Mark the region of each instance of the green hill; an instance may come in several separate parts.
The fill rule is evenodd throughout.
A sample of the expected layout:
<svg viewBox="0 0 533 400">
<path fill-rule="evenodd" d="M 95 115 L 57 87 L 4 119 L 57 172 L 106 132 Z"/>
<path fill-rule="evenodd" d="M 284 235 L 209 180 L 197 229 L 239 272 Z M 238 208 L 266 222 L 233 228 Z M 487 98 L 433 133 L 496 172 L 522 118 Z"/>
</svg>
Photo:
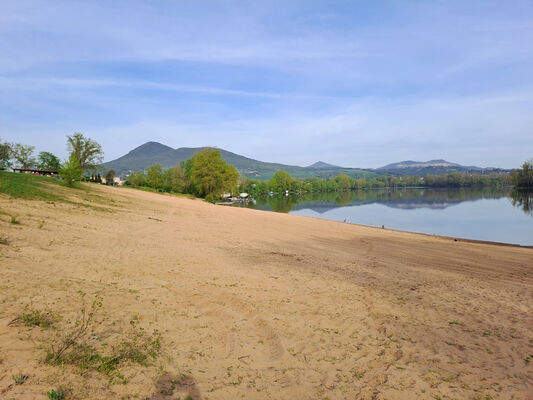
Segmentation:
<svg viewBox="0 0 533 400">
<path fill-rule="evenodd" d="M 264 162 L 245 157 L 219 148 L 222 157 L 227 163 L 235 166 L 243 176 L 258 179 L 268 179 L 278 170 L 284 170 L 290 173 L 294 178 L 302 178 L 315 177 L 326 178 L 343 173 L 349 176 L 358 178 L 364 176 L 368 177 L 377 176 L 375 172 L 360 169 L 336 167 L 325 163 L 308 167 L 293 166 L 284 164 Z M 118 175 L 124 175 L 136 171 L 142 171 L 151 165 L 158 163 L 165 168 L 169 168 L 192 157 L 197 152 L 205 148 L 181 148 L 175 149 L 157 142 L 148 142 L 131 151 L 125 155 L 115 160 L 107 162 L 101 165 L 107 169 L 113 169 Z"/>
<path fill-rule="evenodd" d="M 447 161 L 442 159 L 437 160 L 423 161 L 404 161 L 386 165 L 376 170 L 378 172 L 384 174 L 389 174 L 398 176 L 405 175 L 415 176 L 436 175 L 447 174 L 453 172 L 488 174 L 495 172 L 496 173 L 507 173 L 511 171 L 499 168 L 485 168 L 474 166 L 465 166 Z"/>
</svg>

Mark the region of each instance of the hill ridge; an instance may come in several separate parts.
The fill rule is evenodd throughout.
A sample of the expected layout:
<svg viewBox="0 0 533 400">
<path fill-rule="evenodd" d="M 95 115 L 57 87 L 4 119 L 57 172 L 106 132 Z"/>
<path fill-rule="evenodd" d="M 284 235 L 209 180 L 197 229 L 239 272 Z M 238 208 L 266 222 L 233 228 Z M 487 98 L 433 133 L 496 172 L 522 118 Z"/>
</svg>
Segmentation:
<svg viewBox="0 0 533 400">
<path fill-rule="evenodd" d="M 313 168 L 260 161 L 213 146 L 195 147 L 182 147 L 174 149 L 158 142 L 149 141 L 137 147 L 126 154 L 114 160 L 101 164 L 107 169 L 114 169 L 117 174 L 124 175 L 134 171 L 141 171 L 156 163 L 160 164 L 165 168 L 170 168 L 190 158 L 197 152 L 207 148 L 214 148 L 220 151 L 222 158 L 230 164 L 235 166 L 244 177 L 259 179 L 268 179 L 278 170 L 283 169 L 296 178 L 316 177 L 325 178 L 343 173 L 356 178 L 366 176 L 370 177 L 377 175 L 374 171 L 352 168 L 344 168 L 321 162 L 320 168 Z"/>
<path fill-rule="evenodd" d="M 442 159 L 437 159 L 426 161 L 418 161 L 408 160 L 390 164 L 376 169 L 352 168 L 336 166 L 322 161 L 318 161 L 306 167 L 261 161 L 244 156 L 213 146 L 173 148 L 155 141 L 149 141 L 135 148 L 126 154 L 114 160 L 101 164 L 107 169 L 114 169 L 117 174 L 126 175 L 135 171 L 142 171 L 151 165 L 158 163 L 165 168 L 170 168 L 190 158 L 197 152 L 207 148 L 214 148 L 220 151 L 223 159 L 228 163 L 235 166 L 244 177 L 263 180 L 268 179 L 278 170 L 282 169 L 288 172 L 295 178 L 307 178 L 311 177 L 326 178 L 335 176 L 342 173 L 355 178 L 376 176 L 381 174 L 410 175 L 444 174 L 451 172 L 475 172 L 479 173 L 500 172 L 508 172 L 508 170 L 496 168 L 484 168 L 473 166 L 465 166 Z"/>
</svg>

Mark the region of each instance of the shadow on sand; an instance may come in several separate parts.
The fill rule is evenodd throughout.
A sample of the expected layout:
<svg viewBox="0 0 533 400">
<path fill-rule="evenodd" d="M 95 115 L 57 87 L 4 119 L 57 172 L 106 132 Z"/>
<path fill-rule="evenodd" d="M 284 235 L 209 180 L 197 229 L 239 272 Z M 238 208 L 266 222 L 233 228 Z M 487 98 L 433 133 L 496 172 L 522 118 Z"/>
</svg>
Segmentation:
<svg viewBox="0 0 533 400">
<path fill-rule="evenodd" d="M 164 400 L 173 399 L 177 396 L 184 396 L 185 399 L 196 400 L 203 400 L 200 392 L 196 385 L 194 378 L 186 375 L 174 376 L 166 374 L 160 377 L 156 383 L 156 391 L 148 400 Z"/>
</svg>

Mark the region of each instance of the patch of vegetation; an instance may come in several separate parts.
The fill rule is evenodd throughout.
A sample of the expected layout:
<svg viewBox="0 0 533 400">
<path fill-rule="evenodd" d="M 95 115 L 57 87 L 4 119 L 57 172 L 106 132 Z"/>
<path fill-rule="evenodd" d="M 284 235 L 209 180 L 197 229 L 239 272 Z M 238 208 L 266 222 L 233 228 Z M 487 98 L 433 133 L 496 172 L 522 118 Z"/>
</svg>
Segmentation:
<svg viewBox="0 0 533 400">
<path fill-rule="evenodd" d="M 10 196 L 10 197 L 31 200 L 39 200 L 46 201 L 50 204 L 54 204 L 54 202 L 62 202 L 79 206 L 90 208 L 101 211 L 109 211 L 109 209 L 90 204 L 70 200 L 58 194 L 57 186 L 61 187 L 63 191 L 59 193 L 71 194 L 75 194 L 81 197 L 84 201 L 103 203 L 110 200 L 90 193 L 90 189 L 83 187 L 76 187 L 67 189 L 62 180 L 54 178 L 42 176 L 2 171 L 0 169 L 0 192 Z M 18 224 L 17 216 L 11 216 L 11 223 Z M 40 229 L 45 225 L 43 221 L 39 226 Z"/>
<path fill-rule="evenodd" d="M 9 245 L 9 241 L 7 237 L 5 236 L 0 236 L 0 244 L 3 245 Z"/>
<path fill-rule="evenodd" d="M 10 221 L 11 224 L 18 225 L 20 224 L 20 220 L 19 222 L 18 217 L 17 215 L 12 215 Z"/>
<path fill-rule="evenodd" d="M 455 347 L 460 350 L 463 351 L 466 349 L 466 346 L 453 342 L 449 341 L 444 341 L 447 345 Z"/>
<path fill-rule="evenodd" d="M 83 174 L 82 168 L 80 166 L 80 162 L 78 158 L 77 158 L 75 154 L 71 154 L 68 160 L 65 161 L 61 166 L 60 172 L 61 176 L 68 187 L 75 187 L 76 183 L 82 180 Z"/>
<path fill-rule="evenodd" d="M 60 185 L 60 180 L 49 177 L 28 174 L 0 171 L 0 192 L 8 195 L 14 198 L 19 198 L 33 200 L 58 201 L 64 200 L 62 198 L 48 189 L 46 184 L 51 184 Z"/>
<path fill-rule="evenodd" d="M 27 305 L 24 310 L 22 314 L 11 321 L 9 325 L 19 324 L 20 323 L 28 327 L 33 327 L 38 326 L 42 328 L 48 328 L 53 327 L 54 323 L 58 321 L 59 317 L 58 315 L 49 310 L 44 311 L 35 309 L 28 305 Z"/>
<path fill-rule="evenodd" d="M 12 376 L 13 381 L 18 385 L 22 385 L 28 378 L 28 376 L 21 373 Z"/>
<path fill-rule="evenodd" d="M 49 310 L 43 311 L 31 308 L 30 306 L 26 306 L 25 310 L 21 316 L 20 315 L 20 320 L 24 325 L 29 327 L 38 326 L 42 328 L 49 328 L 53 326 L 55 322 L 57 322 L 59 318 L 56 314 Z"/>
<path fill-rule="evenodd" d="M 522 170 L 513 171 L 512 178 L 513 185 L 517 188 L 529 189 L 533 188 L 533 159 L 526 161 L 522 164 Z"/>
<path fill-rule="evenodd" d="M 451 325 L 455 325 L 464 326 L 464 323 L 454 320 L 455 321 L 449 321 L 448 324 Z"/>
<path fill-rule="evenodd" d="M 51 391 L 47 392 L 47 396 L 49 400 L 65 400 L 67 395 L 66 390 L 62 388 L 58 388 L 57 390 L 53 389 Z"/>
<path fill-rule="evenodd" d="M 59 335 L 58 339 L 49 348 L 45 358 L 45 362 L 52 365 L 71 365 L 83 370 L 96 371 L 105 375 L 122 377 L 116 370 L 124 363 L 129 362 L 147 366 L 161 354 L 161 336 L 156 329 L 149 335 L 134 319 L 130 321 L 130 330 L 122 335 L 119 339 L 106 353 L 102 353 L 101 346 L 89 343 L 90 339 L 97 337 L 93 332 L 97 324 L 95 319 L 97 311 L 102 307 L 102 299 L 99 295 L 95 297 L 89 309 L 84 304 L 74 325 L 69 331 Z"/>
</svg>

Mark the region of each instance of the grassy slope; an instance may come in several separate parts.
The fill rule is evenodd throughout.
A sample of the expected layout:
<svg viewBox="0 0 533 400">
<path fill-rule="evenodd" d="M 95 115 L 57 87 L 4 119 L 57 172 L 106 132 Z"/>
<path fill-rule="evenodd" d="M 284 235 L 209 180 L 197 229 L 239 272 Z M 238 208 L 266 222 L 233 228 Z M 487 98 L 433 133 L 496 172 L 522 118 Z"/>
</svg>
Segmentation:
<svg viewBox="0 0 533 400">
<path fill-rule="evenodd" d="M 61 181 L 55 178 L 18 173 L 0 171 L 0 192 L 8 195 L 14 198 L 19 198 L 35 200 L 54 201 L 61 201 L 65 199 L 53 191 L 49 185 L 61 185 Z"/>
<path fill-rule="evenodd" d="M 56 178 L 11 172 L 0 171 L 0 194 L 4 194 L 16 199 L 39 200 L 50 202 L 59 202 L 68 203 L 76 206 L 87 207 L 102 211 L 110 211 L 109 206 L 114 206 L 113 202 L 98 194 L 93 191 L 90 184 L 80 184 L 72 188 L 65 186 L 62 181 Z"/>
</svg>

